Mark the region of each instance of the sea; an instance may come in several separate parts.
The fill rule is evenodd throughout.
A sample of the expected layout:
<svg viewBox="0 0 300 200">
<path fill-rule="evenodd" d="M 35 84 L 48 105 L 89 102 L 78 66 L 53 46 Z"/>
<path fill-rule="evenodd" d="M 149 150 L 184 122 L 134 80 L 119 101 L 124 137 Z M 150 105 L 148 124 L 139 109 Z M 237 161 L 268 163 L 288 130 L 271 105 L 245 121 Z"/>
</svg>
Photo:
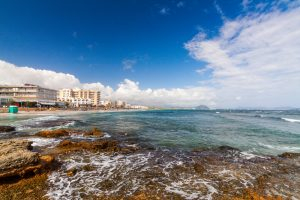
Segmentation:
<svg viewBox="0 0 300 200">
<path fill-rule="evenodd" d="M 265 174 L 269 174 L 271 183 L 265 190 L 266 195 L 280 195 L 287 198 L 300 199 L 300 182 L 299 161 L 291 162 L 277 156 L 285 152 L 300 153 L 300 110 L 295 110 L 153 110 L 146 111 L 82 112 L 69 114 L 25 115 L 12 114 L 0 116 L 0 125 L 9 125 L 17 127 L 14 133 L 0 133 L 0 139 L 15 138 L 24 138 L 32 141 L 34 147 L 41 147 L 54 148 L 63 138 L 40 138 L 33 135 L 40 130 L 64 128 L 70 128 L 86 130 L 95 127 L 105 132 L 104 138 L 117 140 L 123 145 L 139 147 L 139 151 L 128 155 L 82 152 L 59 157 L 63 164 L 60 170 L 54 172 L 48 177 L 49 189 L 46 196 L 52 199 L 84 199 L 96 197 L 105 197 L 124 198 L 144 194 L 149 197 L 159 197 L 163 199 L 216 199 L 223 196 L 234 197 L 242 194 L 242 190 L 246 188 L 256 188 L 257 178 Z M 66 171 L 71 168 L 79 168 L 85 165 L 92 165 L 94 170 L 88 171 L 81 170 L 74 176 L 70 177 L 66 175 Z M 290 174 L 285 174 L 278 169 L 279 163 L 297 170 Z M 231 192 L 223 189 L 223 185 L 230 184 Z M 86 140 L 83 136 L 76 135 L 73 139 Z M 198 164 L 202 170 L 197 170 Z"/>
</svg>

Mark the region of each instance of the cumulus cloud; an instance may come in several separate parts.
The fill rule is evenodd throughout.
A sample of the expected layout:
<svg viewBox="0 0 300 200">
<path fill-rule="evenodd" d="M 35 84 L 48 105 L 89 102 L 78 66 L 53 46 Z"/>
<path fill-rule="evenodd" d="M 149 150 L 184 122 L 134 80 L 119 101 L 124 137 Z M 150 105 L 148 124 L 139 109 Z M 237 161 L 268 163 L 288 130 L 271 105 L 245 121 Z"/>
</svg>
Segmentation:
<svg viewBox="0 0 300 200">
<path fill-rule="evenodd" d="M 208 88 L 202 87 L 182 88 L 164 89 L 166 88 L 156 89 L 150 89 L 150 88 L 142 90 L 139 86 L 139 83 L 126 79 L 121 83 L 120 83 L 114 93 L 114 98 L 118 99 L 122 99 L 128 102 L 139 104 L 158 106 L 173 106 L 190 107 L 202 104 L 205 104 L 211 106 L 215 106 L 214 100 L 215 98 L 215 93 Z"/>
<path fill-rule="evenodd" d="M 206 69 L 211 70 L 212 78 L 209 82 L 215 89 L 218 101 L 218 105 L 227 106 L 237 105 L 266 106 L 281 106 L 285 105 L 294 106 L 299 106 L 300 98 L 299 85 L 300 87 L 300 13 L 299 0 L 297 5 L 294 1 L 285 1 L 288 9 L 280 9 L 279 2 L 264 13 L 252 13 L 244 16 L 240 16 L 234 20 L 226 20 L 220 30 L 218 35 L 213 38 L 207 38 L 204 33 L 200 33 L 184 45 L 193 58 L 197 60 L 207 62 Z M 238 105 L 232 101 L 238 96 Z M 198 71 L 203 73 L 203 69 Z"/>
<path fill-rule="evenodd" d="M 45 87 L 54 89 L 71 88 L 96 89 L 101 90 L 101 96 L 103 99 L 122 100 L 133 104 L 137 104 L 155 106 L 179 106 L 186 107 L 204 104 L 211 106 L 215 106 L 214 102 L 215 94 L 208 88 L 203 87 L 181 88 L 167 89 L 163 88 L 159 89 L 141 89 L 138 82 L 136 82 L 126 79 L 118 85 L 114 91 L 111 86 L 106 86 L 99 82 L 93 83 L 81 83 L 79 79 L 73 75 L 64 73 L 60 73 L 49 70 L 37 69 L 30 67 L 21 67 L 0 60 L 0 85 L 14 85 L 28 83 L 36 84 Z"/>
<path fill-rule="evenodd" d="M 40 69 L 36 69 L 31 67 L 20 67 L 10 63 L 0 60 L 0 85 L 18 85 L 28 83 L 40 85 L 40 86 L 53 89 L 73 88 L 94 89 L 104 91 L 104 96 L 109 96 L 112 92 L 112 88 L 103 85 L 99 82 L 95 83 L 81 83 L 79 79 L 73 75 L 65 73 L 57 72 L 49 70 Z"/>
</svg>

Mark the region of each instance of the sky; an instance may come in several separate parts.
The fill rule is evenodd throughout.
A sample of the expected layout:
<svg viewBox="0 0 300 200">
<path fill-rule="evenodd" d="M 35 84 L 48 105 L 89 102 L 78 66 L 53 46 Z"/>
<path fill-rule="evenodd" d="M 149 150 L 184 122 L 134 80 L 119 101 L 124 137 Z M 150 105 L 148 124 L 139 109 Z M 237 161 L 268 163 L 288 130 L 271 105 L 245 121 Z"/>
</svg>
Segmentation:
<svg viewBox="0 0 300 200">
<path fill-rule="evenodd" d="M 70 88 L 101 89 L 102 99 L 119 99 L 134 104 L 171 107 L 190 107 L 205 105 L 216 108 L 261 107 L 300 107 L 300 0 L 128 0 L 112 0 L 58 1 L 28 0 L 24 1 L 2 0 L 0 8 L 0 84 L 16 84 L 31 83 L 54 89 Z"/>
</svg>

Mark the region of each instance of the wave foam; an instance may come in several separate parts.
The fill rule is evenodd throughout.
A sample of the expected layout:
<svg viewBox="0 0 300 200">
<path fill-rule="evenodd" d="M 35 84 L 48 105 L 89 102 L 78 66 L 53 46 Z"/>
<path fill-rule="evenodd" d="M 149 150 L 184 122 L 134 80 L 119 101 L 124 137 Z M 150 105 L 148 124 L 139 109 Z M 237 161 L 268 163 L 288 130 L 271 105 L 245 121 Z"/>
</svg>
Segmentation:
<svg viewBox="0 0 300 200">
<path fill-rule="evenodd" d="M 26 139 L 33 142 L 32 145 L 33 146 L 38 146 L 40 147 L 49 146 L 49 148 L 52 148 L 56 146 L 61 140 L 50 138 L 28 138 Z"/>
<path fill-rule="evenodd" d="M 300 123 L 300 119 L 284 118 L 280 118 L 286 121 L 294 123 L 295 122 Z"/>
<path fill-rule="evenodd" d="M 56 200 L 61 199 L 80 199 L 84 196 L 92 195 L 99 196 L 115 196 L 128 197 L 148 189 L 147 185 L 155 183 L 156 190 L 162 192 L 164 196 L 175 194 L 180 196 L 185 199 L 212 199 L 212 195 L 218 192 L 212 181 L 206 180 L 188 171 L 184 171 L 180 173 L 175 169 L 186 166 L 184 162 L 177 158 L 171 162 L 169 159 L 175 159 L 168 157 L 169 158 L 158 157 L 153 153 L 144 153 L 129 155 L 119 155 L 111 156 L 103 154 L 94 154 L 84 153 L 84 155 L 74 155 L 68 158 L 60 170 L 51 174 L 48 178 L 50 188 L 47 193 L 48 198 Z M 66 171 L 74 168 L 78 169 L 74 176 L 67 176 Z M 94 169 L 87 171 L 83 170 L 85 165 L 89 165 Z"/>
</svg>

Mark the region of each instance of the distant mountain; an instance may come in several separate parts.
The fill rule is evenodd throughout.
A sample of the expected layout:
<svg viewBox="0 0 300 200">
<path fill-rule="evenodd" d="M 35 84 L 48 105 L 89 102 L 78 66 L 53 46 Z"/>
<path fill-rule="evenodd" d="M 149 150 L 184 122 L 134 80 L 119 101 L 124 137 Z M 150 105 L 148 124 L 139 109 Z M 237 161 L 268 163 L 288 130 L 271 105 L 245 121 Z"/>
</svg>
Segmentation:
<svg viewBox="0 0 300 200">
<path fill-rule="evenodd" d="M 205 105 L 200 105 L 194 108 L 197 110 L 210 110 L 208 109 L 210 108 Z"/>
</svg>

